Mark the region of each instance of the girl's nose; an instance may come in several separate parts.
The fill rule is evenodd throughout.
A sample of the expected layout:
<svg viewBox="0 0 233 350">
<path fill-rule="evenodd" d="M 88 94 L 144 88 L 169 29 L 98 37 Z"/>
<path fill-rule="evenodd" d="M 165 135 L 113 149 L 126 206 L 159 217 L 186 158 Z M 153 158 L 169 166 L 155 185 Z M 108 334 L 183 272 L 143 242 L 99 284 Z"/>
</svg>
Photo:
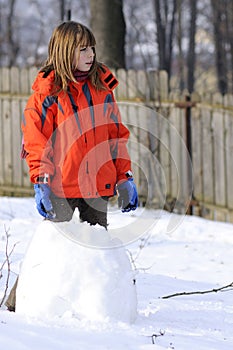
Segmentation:
<svg viewBox="0 0 233 350">
<path fill-rule="evenodd" d="M 90 47 L 88 49 L 88 55 L 89 57 L 93 57 L 94 55 L 93 49 L 94 48 Z"/>
</svg>

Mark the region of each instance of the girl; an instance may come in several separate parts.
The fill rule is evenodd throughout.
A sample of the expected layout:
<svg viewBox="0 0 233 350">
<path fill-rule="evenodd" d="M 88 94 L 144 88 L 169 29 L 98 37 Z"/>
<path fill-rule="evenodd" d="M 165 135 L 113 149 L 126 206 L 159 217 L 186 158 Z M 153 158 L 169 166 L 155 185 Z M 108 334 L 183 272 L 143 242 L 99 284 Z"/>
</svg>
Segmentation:
<svg viewBox="0 0 233 350">
<path fill-rule="evenodd" d="M 129 130 L 122 124 L 119 111 L 114 98 L 113 91 L 118 84 L 116 79 L 107 67 L 96 60 L 95 39 L 91 31 L 85 25 L 70 21 L 61 24 L 54 31 L 49 42 L 48 57 L 45 64 L 39 72 L 32 86 L 34 92 L 29 99 L 24 112 L 22 127 L 26 160 L 30 170 L 30 179 L 34 185 L 37 208 L 40 214 L 47 219 L 55 221 L 67 221 L 71 220 L 75 207 L 79 209 L 80 220 L 85 221 L 93 225 L 98 224 L 107 228 L 107 206 L 108 198 L 114 195 L 116 186 L 119 194 L 118 201 L 123 212 L 137 209 L 138 201 L 137 191 L 132 177 L 131 164 L 126 144 L 129 136 Z"/>
</svg>

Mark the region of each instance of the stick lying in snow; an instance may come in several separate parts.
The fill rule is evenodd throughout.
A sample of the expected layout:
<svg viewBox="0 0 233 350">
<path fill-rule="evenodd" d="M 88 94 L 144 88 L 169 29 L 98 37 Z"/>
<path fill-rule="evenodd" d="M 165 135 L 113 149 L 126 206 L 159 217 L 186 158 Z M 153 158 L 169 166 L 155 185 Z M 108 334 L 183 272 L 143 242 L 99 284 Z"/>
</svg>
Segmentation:
<svg viewBox="0 0 233 350">
<path fill-rule="evenodd" d="M 231 282 L 231 283 L 225 286 L 219 288 L 215 288 L 210 290 L 199 291 L 187 292 L 182 292 L 169 295 L 161 297 L 163 298 L 161 299 L 166 299 L 174 297 L 179 296 L 187 295 L 200 294 L 215 293 L 223 290 L 229 288 L 233 287 L 233 282 Z"/>
</svg>

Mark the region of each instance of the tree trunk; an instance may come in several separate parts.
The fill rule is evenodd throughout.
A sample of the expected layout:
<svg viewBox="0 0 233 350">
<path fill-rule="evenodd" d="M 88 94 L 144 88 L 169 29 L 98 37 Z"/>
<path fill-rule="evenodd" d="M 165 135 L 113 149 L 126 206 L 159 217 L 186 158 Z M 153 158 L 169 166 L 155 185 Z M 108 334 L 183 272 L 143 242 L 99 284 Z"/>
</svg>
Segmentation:
<svg viewBox="0 0 233 350">
<path fill-rule="evenodd" d="M 11 66 L 15 64 L 18 52 L 19 52 L 19 46 L 18 42 L 14 39 L 13 35 L 14 31 L 13 28 L 14 18 L 14 14 L 16 2 L 15 0 L 10 0 L 9 3 L 9 14 L 7 18 L 7 36 L 6 34 L 7 40 L 7 44 L 9 48 L 8 65 L 9 66 Z"/>
<path fill-rule="evenodd" d="M 233 4 L 232 0 L 228 0 L 227 2 L 226 21 L 226 29 L 227 31 L 226 36 L 229 47 L 229 69 L 228 67 L 229 73 L 229 83 L 228 88 L 229 92 L 233 93 Z"/>
<path fill-rule="evenodd" d="M 173 49 L 173 41 L 175 29 L 177 8 L 177 0 L 173 0 L 168 2 L 168 0 L 163 0 L 163 4 L 158 0 L 154 0 L 154 4 L 156 21 L 157 34 L 157 38 L 159 57 L 159 70 L 166 70 L 168 74 L 168 78 L 170 78 L 171 74 L 172 59 Z M 170 3 L 170 7 L 168 6 Z"/>
<path fill-rule="evenodd" d="M 155 4 L 156 25 L 157 29 L 157 39 L 159 58 L 159 68 L 160 70 L 164 69 L 167 70 L 166 55 L 166 42 L 165 29 L 164 25 L 162 21 L 161 14 L 161 7 L 160 0 L 155 0 L 154 4 Z"/>
<path fill-rule="evenodd" d="M 183 91 L 185 87 L 184 68 L 184 57 L 182 45 L 182 39 L 183 37 L 182 32 L 183 34 L 182 27 L 182 0 L 178 0 L 178 27 L 177 34 L 178 52 L 178 69 L 179 83 L 179 87 L 181 91 Z"/>
<path fill-rule="evenodd" d="M 123 7 L 122 0 L 90 0 L 91 18 L 91 28 L 96 38 L 97 43 L 96 47 L 97 51 L 97 59 L 101 61 L 107 65 L 111 68 L 125 68 L 125 35 L 126 29 L 123 11 Z"/>
<path fill-rule="evenodd" d="M 219 90 L 223 95 L 227 93 L 228 92 L 227 71 L 227 55 L 225 47 L 225 44 L 224 27 L 223 17 L 222 4 L 223 3 L 218 0 L 211 0 L 213 15 L 213 23 L 214 31 L 215 45 L 216 65 L 218 80 L 218 86 Z"/>
<path fill-rule="evenodd" d="M 196 59 L 195 50 L 195 41 L 196 27 L 197 7 L 197 1 L 195 0 L 189 0 L 190 6 L 190 19 L 189 40 L 189 47 L 187 59 L 187 67 L 188 71 L 187 82 L 187 87 L 190 94 L 194 91 L 194 86 L 195 78 L 194 80 L 195 64 Z"/>
</svg>

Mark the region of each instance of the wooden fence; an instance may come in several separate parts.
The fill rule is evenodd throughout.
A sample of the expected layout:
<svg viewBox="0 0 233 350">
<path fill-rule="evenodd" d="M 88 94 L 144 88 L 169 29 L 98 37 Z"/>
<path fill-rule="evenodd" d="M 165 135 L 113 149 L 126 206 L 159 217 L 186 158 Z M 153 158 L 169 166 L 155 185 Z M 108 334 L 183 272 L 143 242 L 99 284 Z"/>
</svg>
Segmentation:
<svg viewBox="0 0 233 350">
<path fill-rule="evenodd" d="M 115 72 L 120 84 L 115 93 L 121 110 L 123 120 L 131 131 L 129 150 L 132 158 L 134 171 L 141 201 L 151 207 L 163 207 L 181 213 L 191 209 L 194 214 L 217 220 L 233 222 L 233 96 L 229 95 L 223 97 L 219 94 L 200 96 L 193 94 L 191 98 L 191 104 L 185 101 L 185 95 L 178 92 L 168 93 L 167 74 L 163 71 L 126 71 L 121 69 Z M 14 67 L 0 69 L 0 195 L 32 195 L 33 191 L 29 180 L 26 162 L 20 159 L 21 137 L 20 127 L 23 110 L 31 90 L 31 86 L 37 71 L 36 67 L 21 69 Z M 191 129 L 189 122 L 191 116 Z"/>
</svg>

